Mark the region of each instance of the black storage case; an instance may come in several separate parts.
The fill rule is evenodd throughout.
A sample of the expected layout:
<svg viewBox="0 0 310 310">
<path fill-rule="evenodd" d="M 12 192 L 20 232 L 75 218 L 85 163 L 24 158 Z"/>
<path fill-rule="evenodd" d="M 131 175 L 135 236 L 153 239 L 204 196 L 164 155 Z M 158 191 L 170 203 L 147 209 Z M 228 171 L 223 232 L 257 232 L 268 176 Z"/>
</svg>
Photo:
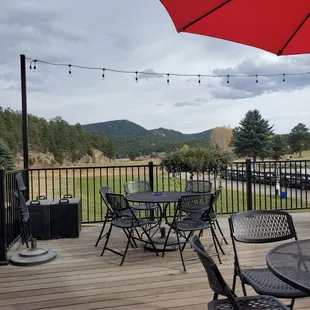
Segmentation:
<svg viewBox="0 0 310 310">
<path fill-rule="evenodd" d="M 78 238 L 80 233 L 81 227 L 81 203 L 79 198 L 63 198 L 59 200 L 54 200 L 51 206 L 51 238 L 54 239 L 65 237 L 71 237 Z"/>
<path fill-rule="evenodd" d="M 30 224 L 32 236 L 40 240 L 47 240 L 51 239 L 50 218 L 50 207 L 54 200 L 52 199 L 45 199 L 45 197 L 38 196 L 36 200 L 32 200 L 25 202 L 29 210 L 30 218 Z"/>
</svg>

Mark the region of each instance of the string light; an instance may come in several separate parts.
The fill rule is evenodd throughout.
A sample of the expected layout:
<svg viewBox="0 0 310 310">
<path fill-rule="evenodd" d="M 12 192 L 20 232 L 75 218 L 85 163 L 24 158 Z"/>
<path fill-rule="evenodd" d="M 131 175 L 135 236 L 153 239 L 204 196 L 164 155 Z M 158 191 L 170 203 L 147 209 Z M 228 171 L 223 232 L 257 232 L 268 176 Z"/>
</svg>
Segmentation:
<svg viewBox="0 0 310 310">
<path fill-rule="evenodd" d="M 201 85 L 201 78 L 205 77 L 210 78 L 227 78 L 226 83 L 229 84 L 231 78 L 245 78 L 254 77 L 257 84 L 258 82 L 258 77 L 273 77 L 282 76 L 282 81 L 285 82 L 287 76 L 295 76 L 310 75 L 310 72 L 288 73 L 259 74 L 230 74 L 226 75 L 206 74 L 193 74 L 171 73 L 162 73 L 151 71 L 124 70 L 118 69 L 85 66 L 72 64 L 56 63 L 37 59 L 25 58 L 30 62 L 29 69 L 35 71 L 37 67 L 37 63 L 61 67 L 68 67 L 69 71 L 69 76 L 73 75 L 72 74 L 72 68 L 82 69 L 89 70 L 102 70 L 102 79 L 104 79 L 107 71 L 116 73 L 127 74 L 133 74 L 137 83 L 139 80 L 139 75 L 143 75 L 154 76 L 162 77 L 166 75 L 167 78 L 166 81 L 169 86 L 171 76 L 182 77 L 198 77 L 198 85 Z"/>
</svg>

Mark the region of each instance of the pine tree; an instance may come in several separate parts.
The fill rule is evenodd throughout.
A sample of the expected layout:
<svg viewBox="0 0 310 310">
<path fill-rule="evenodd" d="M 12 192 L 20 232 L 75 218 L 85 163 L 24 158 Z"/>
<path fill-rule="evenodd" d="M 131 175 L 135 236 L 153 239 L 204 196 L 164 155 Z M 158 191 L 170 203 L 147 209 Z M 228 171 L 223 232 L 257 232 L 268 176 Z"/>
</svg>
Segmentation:
<svg viewBox="0 0 310 310">
<path fill-rule="evenodd" d="M 255 109 L 256 110 L 249 110 L 239 124 L 240 125 L 233 130 L 233 134 L 231 142 L 231 146 L 233 146 L 235 154 L 239 157 L 252 157 L 255 162 L 258 157 L 265 157 L 268 152 L 270 135 L 273 133 L 273 126 L 270 126 L 267 120 L 263 119 L 259 111 Z"/>
<path fill-rule="evenodd" d="M 14 161 L 12 152 L 6 143 L 1 139 L 0 140 L 0 168 L 4 168 L 6 170 L 12 170 L 14 165 L 13 164 Z"/>
<path fill-rule="evenodd" d="M 282 156 L 286 154 L 288 149 L 288 146 L 283 136 L 279 135 L 276 135 L 272 138 L 271 143 L 271 153 L 270 151 L 271 158 L 275 160 L 279 160 L 281 157 Z"/>
<path fill-rule="evenodd" d="M 289 135 L 288 140 L 289 145 L 291 149 L 292 153 L 299 153 L 299 157 L 301 157 L 301 152 L 305 150 L 307 150 L 307 146 L 309 141 L 309 133 L 308 129 L 305 124 L 300 123 L 292 129 Z"/>
<path fill-rule="evenodd" d="M 105 152 L 104 154 L 106 154 L 104 155 L 110 159 L 110 161 L 115 158 L 116 154 L 113 144 L 112 144 L 111 140 L 109 140 L 106 147 Z"/>
</svg>

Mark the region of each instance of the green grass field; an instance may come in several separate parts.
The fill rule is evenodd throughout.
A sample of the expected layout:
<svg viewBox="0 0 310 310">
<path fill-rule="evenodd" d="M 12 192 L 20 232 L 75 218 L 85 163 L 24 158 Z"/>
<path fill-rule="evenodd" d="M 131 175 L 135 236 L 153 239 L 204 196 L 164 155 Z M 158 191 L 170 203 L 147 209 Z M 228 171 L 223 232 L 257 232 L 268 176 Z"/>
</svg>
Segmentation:
<svg viewBox="0 0 310 310">
<path fill-rule="evenodd" d="M 110 186 L 113 192 L 124 194 L 123 186 L 126 181 L 137 180 L 140 174 L 140 180 L 148 180 L 148 175 L 134 168 L 134 170 L 124 173 L 124 167 L 121 169 L 111 169 L 104 171 L 93 169 L 90 170 L 84 169 L 76 171 L 70 170 L 64 170 L 51 172 L 41 171 L 30 175 L 30 187 L 31 199 L 35 199 L 39 195 L 43 195 L 49 198 L 57 199 L 61 197 L 65 194 L 70 194 L 75 197 L 81 198 L 82 204 L 82 218 L 83 222 L 92 222 L 101 221 L 104 216 L 106 211 L 106 207 L 100 198 L 99 191 L 100 186 Z M 222 214 L 247 210 L 247 202 L 246 193 L 242 191 L 223 189 L 222 194 L 217 203 L 216 210 L 218 213 Z M 257 194 L 253 196 L 253 208 L 258 209 L 299 209 L 306 208 L 306 202 L 299 199 L 282 199 L 278 197 L 267 195 L 261 195 Z M 154 191 L 166 191 L 171 190 L 182 191 L 185 187 L 186 180 L 169 178 L 168 174 L 164 171 L 157 171 L 157 175 L 154 176 Z M 173 214 L 173 203 L 171 205 L 168 214 Z"/>
</svg>

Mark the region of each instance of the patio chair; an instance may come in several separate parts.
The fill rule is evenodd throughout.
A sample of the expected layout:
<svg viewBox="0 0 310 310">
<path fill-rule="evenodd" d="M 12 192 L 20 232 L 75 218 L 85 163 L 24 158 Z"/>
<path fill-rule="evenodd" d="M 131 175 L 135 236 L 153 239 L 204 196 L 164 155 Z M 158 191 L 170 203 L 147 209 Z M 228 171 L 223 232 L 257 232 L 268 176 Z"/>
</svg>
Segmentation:
<svg viewBox="0 0 310 310">
<path fill-rule="evenodd" d="M 95 247 L 97 247 L 101 239 L 104 238 L 107 234 L 108 233 L 103 234 L 107 222 L 111 222 L 113 218 L 113 214 L 108 205 L 110 203 L 107 201 L 106 194 L 108 193 L 112 193 L 112 191 L 110 187 L 108 186 L 103 186 L 99 188 L 99 192 L 102 200 L 104 203 L 106 207 L 106 213 L 104 217 L 102 228 L 95 245 Z M 122 213 L 121 211 L 120 213 L 125 216 L 130 216 L 131 214 L 130 210 L 126 210 Z M 137 214 L 137 211 L 134 211 L 135 214 Z"/>
<path fill-rule="evenodd" d="M 213 185 L 211 181 L 203 180 L 188 180 L 186 184 L 185 192 L 200 193 L 207 193 L 211 192 L 212 188 L 212 184 Z"/>
<path fill-rule="evenodd" d="M 21 240 L 23 245 L 26 244 L 26 247 L 29 248 L 29 244 L 28 243 L 32 237 L 31 227 L 29 223 L 30 221 L 30 214 L 28 208 L 26 204 L 26 201 L 22 192 L 18 190 L 15 194 L 18 200 L 19 204 L 19 209 L 20 217 L 19 222 L 20 228 Z"/>
<path fill-rule="evenodd" d="M 166 223 L 169 227 L 168 233 L 165 242 L 163 250 L 162 256 L 164 256 L 166 247 L 169 239 L 170 234 L 172 230 L 175 232 L 180 255 L 184 271 L 186 271 L 185 263 L 183 256 L 183 251 L 189 241 L 189 238 L 193 235 L 195 231 L 202 231 L 207 229 L 211 229 L 211 233 L 216 252 L 219 260 L 221 262 L 220 256 L 218 250 L 218 243 L 215 238 L 213 228 L 209 219 L 208 213 L 209 214 L 213 198 L 213 194 L 209 193 L 197 195 L 185 195 L 180 198 L 175 209 L 175 213 L 172 222 L 168 222 Z M 193 214 L 196 212 L 200 214 L 200 217 L 190 216 L 188 214 Z M 184 241 L 180 241 L 180 237 L 184 239 Z"/>
<path fill-rule="evenodd" d="M 192 180 L 188 181 L 186 187 L 186 191 L 190 192 L 205 193 L 210 192 L 212 187 L 212 183 L 209 181 L 199 181 L 201 180 L 195 181 L 190 181 Z M 210 218 L 211 222 L 216 230 L 216 227 L 219 231 L 223 240 L 224 240 L 225 244 L 228 244 L 227 240 L 224 235 L 222 230 L 217 219 L 217 215 L 215 211 L 214 212 L 214 207 L 222 191 L 222 187 L 221 187 L 215 191 L 212 205 L 209 216 L 210 216 Z M 199 216 L 199 213 L 194 213 L 196 214 L 191 215 L 196 217 Z M 221 249 L 222 253 L 225 254 L 222 248 Z M 202 232 L 201 232 L 199 236 L 202 236 Z"/>
<path fill-rule="evenodd" d="M 133 194 L 143 192 L 152 192 L 152 190 L 150 184 L 146 181 L 129 181 L 124 184 L 124 190 L 126 195 L 131 194 Z M 137 204 L 131 205 L 132 208 L 139 211 L 143 210 L 145 211 L 150 210 L 154 210 L 160 207 L 159 206 L 159 205 L 155 203 L 147 203 L 145 204 Z"/>
<path fill-rule="evenodd" d="M 260 210 L 258 211 L 249 211 L 233 214 L 229 219 L 229 223 L 234 253 L 234 263 L 233 292 L 235 289 L 237 276 L 240 278 L 243 292 L 246 297 L 246 291 L 245 284 L 250 285 L 258 294 L 265 295 L 270 295 L 279 298 L 283 298 L 292 299 L 290 306 L 292 310 L 296 298 L 307 297 L 304 293 L 287 284 L 274 275 L 268 268 L 257 268 L 245 269 L 241 268 L 237 251 L 237 243 L 246 243 L 259 244 L 270 243 L 292 239 L 298 240 L 292 218 L 288 212 L 273 210 Z"/>
<path fill-rule="evenodd" d="M 257 309 L 255 310 L 264 309 L 264 310 L 271 309 L 269 310 L 289 309 L 277 299 L 271 296 L 257 296 L 237 297 L 228 285 L 222 276 L 217 266 L 211 257 L 207 253 L 202 243 L 198 236 L 194 236 L 189 239 L 191 245 L 196 252 L 207 274 L 208 280 L 210 287 L 214 293 L 213 300 L 208 303 L 208 309 L 211 310 L 242 310 Z M 219 295 L 227 297 L 226 299 L 218 299 Z"/>
<path fill-rule="evenodd" d="M 108 206 L 113 216 L 110 227 L 107 233 L 106 237 L 106 241 L 104 246 L 102 250 L 101 257 L 104 253 L 106 249 L 107 250 L 118 255 L 122 256 L 122 259 L 120 265 L 122 265 L 125 259 L 130 243 L 133 247 L 137 247 L 136 240 L 151 244 L 157 256 L 158 256 L 157 250 L 150 236 L 145 228 L 145 226 L 150 224 L 150 221 L 146 219 L 141 219 L 136 216 L 132 208 L 124 195 L 111 193 L 106 193 L 106 198 L 108 202 Z M 127 238 L 127 243 L 123 254 L 111 248 L 107 247 L 111 234 L 113 226 L 120 228 L 123 230 Z M 136 237 L 132 234 L 137 228 L 141 228 L 143 232 L 146 236 L 148 240 L 145 240 L 140 237 Z M 126 213 L 130 214 L 129 216 L 124 214 Z"/>
</svg>

